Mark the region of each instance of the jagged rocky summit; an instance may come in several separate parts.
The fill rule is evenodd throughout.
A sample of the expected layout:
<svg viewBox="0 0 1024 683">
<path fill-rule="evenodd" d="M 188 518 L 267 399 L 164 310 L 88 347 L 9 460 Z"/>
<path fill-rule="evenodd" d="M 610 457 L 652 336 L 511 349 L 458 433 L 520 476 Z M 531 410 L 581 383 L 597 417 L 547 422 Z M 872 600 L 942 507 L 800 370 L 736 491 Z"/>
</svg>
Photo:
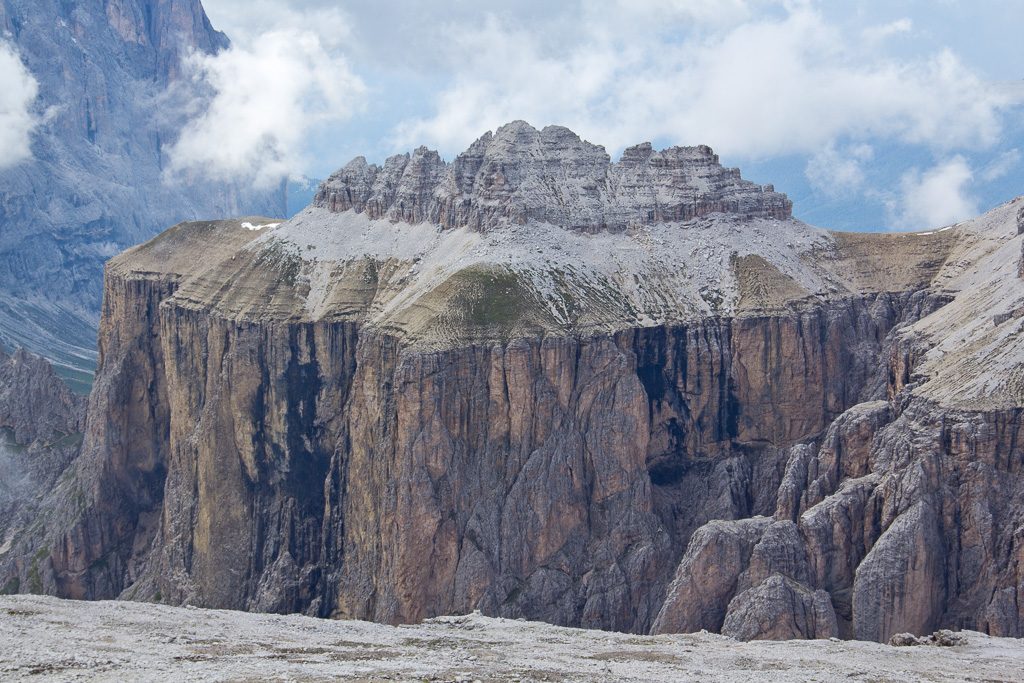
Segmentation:
<svg viewBox="0 0 1024 683">
<path fill-rule="evenodd" d="M 98 374 L 80 455 L 51 495 L 45 518 L 0 540 L 0 581 L 36 574 L 45 592 L 80 598 L 110 597 L 399 622 L 470 611 L 577 626 L 659 633 L 712 630 L 743 638 L 853 637 L 878 641 L 948 627 L 1024 636 L 1024 460 L 1022 449 L 1024 286 L 1017 200 L 970 221 L 937 231 L 900 234 L 835 233 L 794 221 L 785 197 L 738 179 L 701 148 L 649 152 L 641 145 L 617 162 L 563 129 L 535 130 L 517 122 L 483 138 L 448 166 L 423 151 L 375 170 L 358 162 L 325 182 L 314 205 L 285 223 L 256 219 L 181 224 L 107 264 Z"/>
<path fill-rule="evenodd" d="M 741 180 L 739 170 L 723 168 L 709 146 L 677 147 L 655 152 L 649 142 L 626 149 L 619 162 L 613 164 L 604 148 L 584 141 L 567 128 L 552 125 L 539 131 L 521 120 L 484 135 L 448 165 L 436 152 L 420 146 L 414 153 L 392 156 L 380 168 L 358 157 L 328 179 L 317 192 L 313 205 L 335 212 L 352 210 L 374 219 L 434 223 L 446 228 L 467 227 L 474 230 L 488 230 L 508 221 L 520 224 L 536 221 L 587 232 L 607 231 L 620 232 L 631 226 L 659 222 L 686 221 L 714 213 L 784 219 L 792 216 L 792 202 L 772 188 Z"/>
</svg>

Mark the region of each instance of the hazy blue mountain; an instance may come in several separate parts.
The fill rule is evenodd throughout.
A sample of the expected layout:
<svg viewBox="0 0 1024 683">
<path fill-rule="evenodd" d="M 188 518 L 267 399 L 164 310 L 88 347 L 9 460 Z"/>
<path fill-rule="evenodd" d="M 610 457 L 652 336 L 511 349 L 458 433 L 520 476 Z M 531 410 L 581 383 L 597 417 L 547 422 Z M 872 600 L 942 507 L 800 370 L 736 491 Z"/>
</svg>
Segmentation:
<svg viewBox="0 0 1024 683">
<path fill-rule="evenodd" d="M 286 216 L 291 217 L 312 203 L 318 188 L 322 180 L 308 177 L 303 175 L 290 178 L 287 183 L 286 188 Z"/>
<path fill-rule="evenodd" d="M 33 138 L 31 160 L 0 173 L 0 342 L 9 347 L 24 345 L 52 358 L 61 366 L 88 370 L 95 356 L 95 327 L 101 303 L 102 265 L 107 258 L 181 220 L 243 214 L 284 215 L 286 206 L 284 189 L 257 192 L 237 185 L 195 180 L 169 182 L 164 178 L 165 150 L 176 137 L 184 119 L 184 103 L 175 98 L 173 85 L 182 77 L 181 58 L 191 49 L 211 53 L 228 47 L 228 38 L 212 27 L 199 0 L 0 0 L 0 32 L 17 50 L 40 86 L 35 111 L 44 121 Z"/>
</svg>

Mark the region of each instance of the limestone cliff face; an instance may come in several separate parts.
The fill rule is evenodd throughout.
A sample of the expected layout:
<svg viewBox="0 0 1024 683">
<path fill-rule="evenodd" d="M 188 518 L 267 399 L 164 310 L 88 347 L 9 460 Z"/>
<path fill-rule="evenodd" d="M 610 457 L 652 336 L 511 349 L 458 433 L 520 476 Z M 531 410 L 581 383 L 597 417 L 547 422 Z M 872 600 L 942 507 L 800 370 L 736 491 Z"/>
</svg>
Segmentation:
<svg viewBox="0 0 1024 683">
<path fill-rule="evenodd" d="M 362 199 L 362 208 L 315 207 L 281 226 L 260 221 L 183 224 L 107 265 L 100 377 L 91 398 L 83 452 L 55 494 L 44 532 L 25 530 L 0 557 L 0 570 L 24 575 L 35 552 L 44 590 L 79 597 L 114 597 L 402 622 L 466 610 L 641 633 L 716 629 L 740 638 L 851 637 L 884 640 L 895 632 L 966 626 L 1003 635 L 1023 634 L 1021 388 L 1017 317 L 994 326 L 989 316 L 1024 305 L 1014 203 L 954 230 L 914 235 L 838 235 L 788 219 L 718 213 L 682 222 L 664 214 L 623 228 L 537 218 L 499 203 L 491 225 L 420 223 L 440 195 L 405 188 L 399 214 L 392 199 Z M 536 145 L 555 134 L 514 126 L 486 139 L 488 146 Z M 423 152 L 417 177 L 441 178 L 437 187 L 460 175 Z M 527 175 L 557 192 L 570 170 L 554 165 Z"/>
<path fill-rule="evenodd" d="M 884 641 L 897 632 L 922 632 L 944 625 L 1019 636 L 1023 617 L 1017 602 L 1022 579 L 1020 526 L 1021 460 L 1018 444 L 1022 435 L 1020 410 L 995 413 L 948 413 L 928 404 L 912 404 L 900 413 L 884 401 L 857 405 L 834 422 L 817 448 L 799 445 L 790 450 L 775 511 L 761 518 L 714 522 L 698 531 L 678 568 L 652 632 L 690 631 L 705 628 L 740 637 L 824 637 L 834 635 Z M 719 589 L 709 598 L 703 576 L 715 566 Z M 823 590 L 829 601 L 819 600 Z"/>
<path fill-rule="evenodd" d="M 19 348 L 11 356 L 0 352 L 0 488 L 0 558 L 12 559 L 10 553 L 17 533 L 38 519 L 40 504 L 65 469 L 78 453 L 85 407 L 84 398 L 73 394 L 46 360 Z M 22 572 L 9 572 L 0 582 L 0 594 L 16 592 L 22 589 L 41 591 L 43 587 L 37 566 L 23 562 Z"/>
<path fill-rule="evenodd" d="M 646 631 L 656 616 L 668 577 L 694 529 L 710 519 L 771 514 L 775 500 L 767 494 L 782 478 L 785 453 L 778 447 L 816 434 L 872 385 L 878 345 L 865 347 L 861 335 L 880 341 L 897 322 L 918 315 L 915 297 L 880 294 L 783 318 L 708 321 L 686 326 L 658 327 L 590 338 L 528 339 L 435 352 L 409 352 L 395 339 L 347 322 L 239 323 L 173 304 L 131 306 L 137 316 L 104 329 L 105 339 L 157 329 L 160 343 L 118 372 L 125 384 L 109 404 L 156 407 L 142 415 L 114 409 L 117 425 L 129 422 L 141 433 L 123 462 L 109 464 L 124 475 L 117 496 L 137 501 L 141 514 L 153 508 L 140 481 L 155 475 L 154 461 L 166 463 L 160 521 L 138 581 L 120 588 L 176 602 L 405 622 L 472 609 L 590 627 Z M 159 279 L 133 281 L 132 301 L 169 293 Z M 69 552 L 70 568 L 56 567 L 57 582 L 82 571 L 87 560 Z M 89 436 L 109 434 L 115 427 L 108 416 Z M 109 294 L 126 289 L 108 273 Z M 169 423 L 165 454 L 157 432 Z"/>
</svg>

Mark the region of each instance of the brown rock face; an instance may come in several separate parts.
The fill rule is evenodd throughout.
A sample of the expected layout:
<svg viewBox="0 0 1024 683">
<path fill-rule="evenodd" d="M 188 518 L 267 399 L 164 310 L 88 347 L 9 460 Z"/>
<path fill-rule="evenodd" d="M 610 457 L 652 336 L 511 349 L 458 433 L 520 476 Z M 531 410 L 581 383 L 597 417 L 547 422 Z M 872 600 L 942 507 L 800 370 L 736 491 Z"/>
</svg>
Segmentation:
<svg viewBox="0 0 1024 683">
<path fill-rule="evenodd" d="M 289 611 L 400 622 L 474 609 L 559 623 L 638 631 L 651 628 L 676 562 L 694 530 L 710 519 L 772 513 L 786 451 L 780 447 L 819 432 L 874 381 L 873 351 L 860 342 L 862 332 L 877 340 L 918 304 L 911 297 L 874 296 L 780 318 L 711 321 L 693 326 L 636 330 L 600 338 L 527 340 L 439 352 L 411 352 L 393 339 L 348 323 L 258 324 L 224 320 L 173 302 L 173 285 L 160 278 L 108 274 L 102 380 L 95 394 L 83 462 L 107 453 L 97 469 L 98 504 L 60 542 L 52 559 L 55 591 L 75 596 L 126 595 L 241 609 Z M 799 621 L 807 637 L 827 632 L 820 596 L 791 595 L 814 619 Z M 752 589 L 783 568 L 765 559 L 765 577 L 749 579 Z M 110 572 L 89 569 L 105 551 Z M 724 564 L 740 568 L 747 561 L 742 551 Z"/>
<path fill-rule="evenodd" d="M 55 492 L 41 533 L 25 532 L 0 559 L 0 577 L 38 575 L 42 590 L 78 597 L 115 597 L 398 622 L 472 610 L 576 626 L 660 633 L 709 629 L 742 638 L 853 637 L 885 641 L 897 633 L 968 627 L 1000 635 L 1024 635 L 1024 458 L 1024 406 L 1014 319 L 995 327 L 976 312 L 1024 305 L 1024 284 L 1016 278 L 1016 208 L 1009 205 L 949 232 L 915 235 L 834 235 L 791 221 L 729 216 L 612 230 L 581 208 L 560 226 L 529 212 L 534 201 L 552 216 L 564 209 L 520 191 L 534 174 L 504 165 L 506 195 L 492 176 L 484 203 L 451 205 L 472 218 L 460 229 L 432 217 L 439 196 L 416 179 L 476 184 L 493 145 L 527 146 L 540 165 L 547 145 L 567 144 L 564 133 L 512 127 L 485 142 L 479 156 L 445 167 L 426 151 L 391 163 L 397 184 L 363 176 L 359 212 L 312 209 L 291 223 L 254 232 L 236 221 L 181 225 L 107 265 L 100 376 L 91 399 L 83 452 Z M 529 233 L 502 223 L 480 231 L 490 210 L 507 219 L 522 208 Z M 656 264 L 649 283 L 621 270 L 630 263 Z M 619 164 L 649 163 L 654 153 L 635 148 Z M 588 176 L 585 160 L 559 171 L 566 178 Z M 571 248 L 583 260 L 566 265 L 556 259 Z M 609 265 L 610 254 L 640 254 Z M 758 230 L 785 237 L 766 244 Z M 426 215 L 435 226 L 408 225 Z M 539 240 L 520 249 L 523 233 Z"/>
</svg>

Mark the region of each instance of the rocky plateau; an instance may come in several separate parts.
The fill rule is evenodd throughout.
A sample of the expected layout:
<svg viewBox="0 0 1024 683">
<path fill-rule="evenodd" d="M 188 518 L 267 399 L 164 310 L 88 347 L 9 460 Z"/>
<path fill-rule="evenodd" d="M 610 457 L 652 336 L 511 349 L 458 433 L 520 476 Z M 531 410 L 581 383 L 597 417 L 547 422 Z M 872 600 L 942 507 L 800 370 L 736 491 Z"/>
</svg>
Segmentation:
<svg viewBox="0 0 1024 683">
<path fill-rule="evenodd" d="M 0 634 L 6 646 L 0 651 L 0 677 L 38 681 L 223 681 L 416 681 L 469 683 L 506 681 L 623 682 L 637 683 L 693 681 L 721 683 L 855 680 L 888 682 L 1017 681 L 1024 664 L 1024 642 L 969 632 L 958 633 L 956 646 L 891 647 L 883 644 L 849 641 L 740 642 L 715 634 L 645 636 L 579 630 L 526 621 L 484 617 L 478 613 L 432 619 L 419 624 L 396 627 L 357 621 L 331 621 L 295 615 L 282 616 L 119 602 L 76 602 L 36 596 L 0 597 Z"/>
<path fill-rule="evenodd" d="M 1018 199 L 971 221 L 928 233 L 834 233 L 793 220 L 788 198 L 721 166 L 710 149 L 632 147 L 617 161 L 566 129 L 512 123 L 484 136 L 449 164 L 424 148 L 373 167 L 359 158 L 324 182 L 310 207 L 285 223 L 256 218 L 180 224 L 106 264 L 99 365 L 78 455 L 47 494 L 40 517 L 0 538 L 0 580 L 66 598 L 108 598 L 400 623 L 477 610 L 486 616 L 653 635 L 710 631 L 741 639 L 842 638 L 886 642 L 896 634 L 966 629 L 994 636 L 1024 637 L 1024 260 L 1024 201 Z"/>
</svg>

